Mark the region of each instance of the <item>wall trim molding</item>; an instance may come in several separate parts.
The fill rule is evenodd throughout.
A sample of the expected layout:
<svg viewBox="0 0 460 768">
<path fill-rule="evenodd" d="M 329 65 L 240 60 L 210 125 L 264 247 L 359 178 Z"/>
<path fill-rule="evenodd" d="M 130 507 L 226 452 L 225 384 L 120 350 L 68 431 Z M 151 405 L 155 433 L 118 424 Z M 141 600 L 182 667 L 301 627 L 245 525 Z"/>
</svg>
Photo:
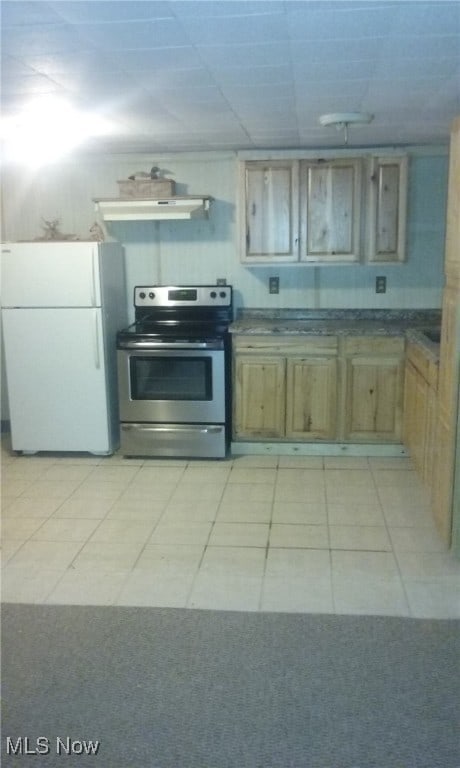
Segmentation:
<svg viewBox="0 0 460 768">
<path fill-rule="evenodd" d="M 349 456 L 366 457 L 370 456 L 381 457 L 400 457 L 405 458 L 410 456 L 409 451 L 400 443 L 391 444 L 331 443 L 306 443 L 284 442 L 245 442 L 233 441 L 231 445 L 231 455 L 261 455 L 322 456 Z"/>
</svg>

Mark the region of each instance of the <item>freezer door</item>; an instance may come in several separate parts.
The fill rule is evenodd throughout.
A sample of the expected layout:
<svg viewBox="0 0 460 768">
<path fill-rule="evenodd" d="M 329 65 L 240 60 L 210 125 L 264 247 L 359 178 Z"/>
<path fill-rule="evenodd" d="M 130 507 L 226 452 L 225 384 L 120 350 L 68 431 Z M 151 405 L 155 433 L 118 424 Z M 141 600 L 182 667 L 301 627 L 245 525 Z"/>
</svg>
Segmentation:
<svg viewBox="0 0 460 768">
<path fill-rule="evenodd" d="M 87 451 L 95 453 L 106 453 L 112 451 L 105 371 L 101 309 L 3 309 L 2 315 L 13 449 L 23 451 Z"/>
<path fill-rule="evenodd" d="M 93 307 L 101 305 L 101 296 L 99 272 L 99 253 L 97 244 L 88 242 L 22 243 L 3 244 L 1 251 L 1 269 L 2 307 Z"/>
</svg>

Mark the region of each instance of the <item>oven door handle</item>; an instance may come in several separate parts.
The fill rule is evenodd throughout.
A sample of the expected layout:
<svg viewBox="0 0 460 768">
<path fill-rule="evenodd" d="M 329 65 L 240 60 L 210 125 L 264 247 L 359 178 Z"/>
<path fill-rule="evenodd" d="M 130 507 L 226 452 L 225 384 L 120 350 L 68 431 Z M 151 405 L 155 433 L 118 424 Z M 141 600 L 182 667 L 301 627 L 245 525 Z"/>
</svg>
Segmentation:
<svg viewBox="0 0 460 768">
<path fill-rule="evenodd" d="M 121 427 L 123 431 L 129 431 L 134 429 L 138 431 L 151 432 L 183 433 L 190 433 L 215 434 L 221 432 L 224 426 L 206 426 L 196 425 L 167 427 L 165 426 L 143 426 L 127 424 L 122 424 Z"/>
<path fill-rule="evenodd" d="M 222 349 L 223 345 L 221 341 L 219 340 L 207 342 L 174 342 L 136 341 L 122 341 L 118 342 L 118 349 L 139 349 L 156 351 L 157 350 L 162 350 L 166 351 L 170 349 L 174 350 L 179 349 L 187 350 L 190 349 Z"/>
</svg>

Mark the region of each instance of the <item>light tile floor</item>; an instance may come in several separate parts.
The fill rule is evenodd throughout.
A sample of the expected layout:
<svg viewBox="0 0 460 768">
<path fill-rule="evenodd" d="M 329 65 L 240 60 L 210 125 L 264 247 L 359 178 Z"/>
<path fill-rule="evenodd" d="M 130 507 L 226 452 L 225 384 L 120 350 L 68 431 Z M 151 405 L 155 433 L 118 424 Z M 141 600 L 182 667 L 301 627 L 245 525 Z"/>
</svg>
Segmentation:
<svg viewBox="0 0 460 768">
<path fill-rule="evenodd" d="M 117 456 L 107 458 L 61 455 L 16 456 L 9 451 L 6 437 L 2 449 L 3 539 L 2 599 L 7 602 L 178 607 L 243 610 L 395 615 L 438 618 L 460 617 L 460 562 L 449 553 L 434 528 L 425 492 L 408 459 L 277 456 L 242 456 L 223 461 L 132 460 Z"/>
</svg>

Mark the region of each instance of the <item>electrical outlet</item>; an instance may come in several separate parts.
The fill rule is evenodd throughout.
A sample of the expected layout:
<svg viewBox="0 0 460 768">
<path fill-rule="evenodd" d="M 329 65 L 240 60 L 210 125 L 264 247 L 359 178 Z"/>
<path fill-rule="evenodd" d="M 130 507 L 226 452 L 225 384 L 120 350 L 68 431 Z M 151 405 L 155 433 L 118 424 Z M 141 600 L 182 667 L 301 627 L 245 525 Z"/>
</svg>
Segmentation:
<svg viewBox="0 0 460 768">
<path fill-rule="evenodd" d="M 386 293 L 386 276 L 378 276 L 376 277 L 375 286 L 375 292 L 378 293 Z"/>
<path fill-rule="evenodd" d="M 227 284 L 226 278 L 217 278 L 216 281 L 216 285 L 219 286 L 226 286 Z"/>
<path fill-rule="evenodd" d="M 279 292 L 279 277 L 277 276 L 275 277 L 269 277 L 269 293 L 272 294 L 278 294 Z"/>
</svg>

